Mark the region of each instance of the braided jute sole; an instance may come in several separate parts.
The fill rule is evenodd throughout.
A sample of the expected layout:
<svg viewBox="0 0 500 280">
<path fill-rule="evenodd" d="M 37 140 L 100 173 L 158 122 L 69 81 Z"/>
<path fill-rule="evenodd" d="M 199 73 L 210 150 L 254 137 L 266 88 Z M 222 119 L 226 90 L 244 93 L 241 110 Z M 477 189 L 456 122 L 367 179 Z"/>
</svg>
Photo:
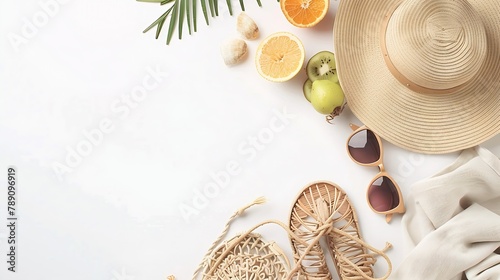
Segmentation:
<svg viewBox="0 0 500 280">
<path fill-rule="evenodd" d="M 328 268 L 325 255 L 317 239 L 324 238 L 328 246 L 328 250 L 340 279 L 344 280 L 363 279 L 374 279 L 372 267 L 375 262 L 375 256 L 367 253 L 367 248 L 373 251 L 371 246 L 362 241 L 357 216 L 345 192 L 337 185 L 331 182 L 319 181 L 306 186 L 294 202 L 289 219 L 290 230 L 300 238 L 302 242 L 298 242 L 291 237 L 291 240 L 295 262 L 301 262 L 297 275 L 299 279 L 316 280 L 331 280 L 332 277 Z M 383 252 L 384 251 L 375 250 L 381 253 L 388 262 L 390 271 L 390 262 Z M 388 275 L 381 278 L 385 279 Z"/>
</svg>

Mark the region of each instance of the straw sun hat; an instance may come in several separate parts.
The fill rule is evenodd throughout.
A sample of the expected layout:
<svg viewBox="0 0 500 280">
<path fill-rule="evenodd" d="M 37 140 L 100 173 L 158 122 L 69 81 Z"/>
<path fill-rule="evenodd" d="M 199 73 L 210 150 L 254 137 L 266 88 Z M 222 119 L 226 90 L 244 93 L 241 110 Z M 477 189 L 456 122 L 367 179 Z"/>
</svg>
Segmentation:
<svg viewBox="0 0 500 280">
<path fill-rule="evenodd" d="M 338 75 L 350 108 L 361 121 L 387 141 L 411 151 L 433 154 L 453 152 L 477 145 L 500 132 L 500 0 L 340 0 L 334 29 L 335 47 Z"/>
</svg>

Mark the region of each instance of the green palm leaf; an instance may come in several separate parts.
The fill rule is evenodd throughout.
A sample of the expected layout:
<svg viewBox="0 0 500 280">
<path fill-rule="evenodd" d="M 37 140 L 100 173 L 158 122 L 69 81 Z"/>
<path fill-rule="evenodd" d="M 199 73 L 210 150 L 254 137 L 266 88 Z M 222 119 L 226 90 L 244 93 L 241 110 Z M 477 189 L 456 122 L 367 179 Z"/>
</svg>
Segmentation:
<svg viewBox="0 0 500 280">
<path fill-rule="evenodd" d="M 229 12 L 232 17 L 233 14 L 232 9 L 231 0 L 226 0 L 226 4 L 228 8 Z M 241 1 L 243 0 L 239 0 Z"/>
<path fill-rule="evenodd" d="M 207 12 L 206 1 L 204 0 L 200 0 L 201 2 L 202 9 L 207 26 L 208 25 L 209 25 L 208 13 Z"/>
<path fill-rule="evenodd" d="M 176 0 L 176 1 L 173 6 L 172 5 L 173 11 L 170 20 L 169 28 L 167 36 L 167 45 L 169 44 L 173 35 L 174 29 L 177 23 L 177 19 L 178 11 L 179 11 L 178 6 L 179 0 Z M 182 31 L 182 27 L 179 27 L 180 31 Z"/>
<path fill-rule="evenodd" d="M 182 39 L 182 36 L 184 21 L 186 19 L 189 34 L 192 34 L 192 30 L 197 33 L 197 10 L 198 0 L 135 0 L 139 2 L 158 3 L 163 6 L 163 5 L 172 4 L 162 15 L 143 31 L 143 33 L 147 32 L 156 26 L 156 38 L 157 40 L 168 17 L 170 17 L 166 43 L 169 44 L 177 27 L 179 35 L 179 39 Z M 209 17 L 208 11 L 210 9 L 210 15 L 213 17 L 219 16 L 219 2 L 218 0 L 199 0 L 205 20 L 206 24 L 209 25 Z M 233 15 L 231 0 L 226 0 L 226 4 L 228 8 L 230 15 Z M 239 0 L 240 7 L 242 11 L 245 11 L 244 0 Z M 256 0 L 259 7 L 261 7 L 261 0 Z M 208 1 L 208 9 L 207 8 L 207 1 Z"/>
<path fill-rule="evenodd" d="M 208 0 L 209 4 L 210 12 L 212 17 L 216 16 L 215 15 L 214 10 L 214 1 L 216 0 Z"/>
<path fill-rule="evenodd" d="M 185 15 L 186 5 L 186 1 L 188 0 L 178 0 L 180 1 L 179 16 L 179 21 L 178 25 L 179 33 L 179 39 L 182 39 L 182 35 L 184 19 Z"/>
<path fill-rule="evenodd" d="M 191 13 L 190 8 L 191 10 L 191 4 L 190 0 L 185 0 L 185 10 L 187 18 L 186 17 L 188 28 L 188 30 L 190 35 L 192 34 L 191 19 Z"/>
<path fill-rule="evenodd" d="M 194 32 L 197 32 L 197 4 L 196 0 L 192 0 L 192 6 L 193 12 L 192 16 L 193 18 L 193 22 Z"/>
</svg>

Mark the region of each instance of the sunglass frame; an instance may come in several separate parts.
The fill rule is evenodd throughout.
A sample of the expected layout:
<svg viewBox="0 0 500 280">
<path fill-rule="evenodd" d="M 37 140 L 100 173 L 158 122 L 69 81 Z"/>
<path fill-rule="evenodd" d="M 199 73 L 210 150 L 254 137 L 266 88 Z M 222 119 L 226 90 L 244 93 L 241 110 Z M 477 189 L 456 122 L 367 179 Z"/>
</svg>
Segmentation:
<svg viewBox="0 0 500 280">
<path fill-rule="evenodd" d="M 347 138 L 346 146 L 347 152 L 352 161 L 360 165 L 369 167 L 373 166 L 377 166 L 379 169 L 379 171 L 371 181 L 368 186 L 366 193 L 366 199 L 368 204 L 372 211 L 376 213 L 385 215 L 387 224 L 391 221 L 393 214 L 401 214 L 406 212 L 403 198 L 401 190 L 399 186 L 392 176 L 389 175 L 385 170 L 383 163 L 383 147 L 381 139 L 374 131 L 370 129 L 365 125 L 360 127 L 356 125 L 351 123 L 350 126 L 353 131 L 351 135 Z M 399 204 L 395 207 L 389 210 L 385 211 L 378 211 L 374 209 L 370 202 L 368 191 L 375 181 L 381 177 L 386 177 L 391 180 L 398 194 L 399 200 Z M 375 137 L 379 146 L 380 154 L 379 159 L 372 163 L 362 163 L 356 160 L 351 154 L 349 150 L 349 143 L 352 137 L 363 130 L 371 131 Z"/>
</svg>

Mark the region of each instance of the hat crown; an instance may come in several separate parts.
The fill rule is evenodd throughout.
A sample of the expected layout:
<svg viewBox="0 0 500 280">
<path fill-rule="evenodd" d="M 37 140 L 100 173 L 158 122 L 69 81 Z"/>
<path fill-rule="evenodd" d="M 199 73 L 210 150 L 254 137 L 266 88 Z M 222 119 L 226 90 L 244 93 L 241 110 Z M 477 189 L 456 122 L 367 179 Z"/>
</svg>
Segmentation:
<svg viewBox="0 0 500 280">
<path fill-rule="evenodd" d="M 486 58 L 487 44 L 485 29 L 479 15 L 466 0 L 405 0 L 395 9 L 387 23 L 384 42 L 389 62 L 389 67 L 398 80 L 408 86 L 427 89 L 432 92 L 452 89 L 464 85 L 475 76 Z"/>
<path fill-rule="evenodd" d="M 426 23 L 426 27 L 428 35 L 432 42 L 432 43 L 440 45 L 442 47 L 446 47 L 446 46 L 457 42 L 463 38 L 463 27 L 457 19 L 453 17 L 449 17 L 448 13 L 441 12 L 437 12 L 429 17 Z"/>
</svg>

